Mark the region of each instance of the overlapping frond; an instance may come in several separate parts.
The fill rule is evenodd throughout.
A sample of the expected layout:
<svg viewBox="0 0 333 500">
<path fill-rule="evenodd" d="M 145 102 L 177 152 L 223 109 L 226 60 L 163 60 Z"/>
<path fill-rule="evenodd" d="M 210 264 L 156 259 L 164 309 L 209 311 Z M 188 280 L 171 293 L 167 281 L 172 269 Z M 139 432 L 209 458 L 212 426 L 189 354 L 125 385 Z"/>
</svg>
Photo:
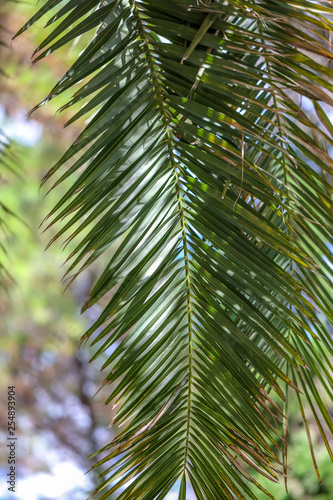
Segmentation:
<svg viewBox="0 0 333 500">
<path fill-rule="evenodd" d="M 108 402 L 113 401 L 118 410 L 113 424 L 123 424 L 123 429 L 103 451 L 109 453 L 97 465 L 108 463 L 100 490 L 104 500 L 118 490 L 120 500 L 164 498 L 176 481 L 180 480 L 179 500 L 186 499 L 186 481 L 190 482 L 198 499 L 257 498 L 247 483 L 251 481 L 264 488 L 252 478 L 248 466 L 276 482 L 286 470 L 278 456 L 278 434 L 273 423 L 285 418 L 269 394 L 272 390 L 285 402 L 285 387 L 292 386 L 301 401 L 307 397 L 330 453 L 319 414 L 333 432 L 333 423 L 319 396 L 317 378 L 332 400 L 331 358 L 333 347 L 327 321 L 332 321 L 331 267 L 332 233 L 332 128 L 326 106 L 332 106 L 332 72 L 325 63 L 333 59 L 327 33 L 332 31 L 330 4 L 305 1 L 243 1 L 135 0 L 68 0 L 63 2 L 48 0 L 21 32 L 46 14 L 51 16 L 46 26 L 55 26 L 37 50 L 36 62 L 87 31 L 98 29 L 89 45 L 41 104 L 83 81 L 66 107 L 85 102 L 68 123 L 95 112 L 84 130 L 44 180 L 62 168 L 57 185 L 74 173 L 72 186 L 61 198 L 50 215 L 53 224 L 66 217 L 58 234 L 77 242 L 67 273 L 76 275 L 110 249 L 113 255 L 82 308 L 86 310 L 111 291 L 113 295 L 98 320 L 83 337 L 97 347 L 93 360 L 115 346 L 104 365 L 105 383 L 114 384 Z M 301 104 L 302 100 L 308 104 L 308 113 Z"/>
</svg>

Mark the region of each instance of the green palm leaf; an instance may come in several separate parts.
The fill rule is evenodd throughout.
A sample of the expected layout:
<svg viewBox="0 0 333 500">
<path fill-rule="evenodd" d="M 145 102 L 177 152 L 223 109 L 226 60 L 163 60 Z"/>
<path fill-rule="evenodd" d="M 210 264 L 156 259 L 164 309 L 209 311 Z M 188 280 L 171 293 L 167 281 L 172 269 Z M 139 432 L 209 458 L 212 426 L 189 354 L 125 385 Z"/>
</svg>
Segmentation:
<svg viewBox="0 0 333 500">
<path fill-rule="evenodd" d="M 86 115 L 92 118 L 79 137 L 43 180 L 62 170 L 55 186 L 74 173 L 73 183 L 49 215 L 52 224 L 67 218 L 53 241 L 64 234 L 76 243 L 68 270 L 74 277 L 111 248 L 112 256 L 82 308 L 86 310 L 111 291 L 111 298 L 97 321 L 82 338 L 97 346 L 93 360 L 115 345 L 104 366 L 106 384 L 115 384 L 107 402 L 113 401 L 118 410 L 114 422 L 125 427 L 103 451 L 108 453 L 96 466 L 109 463 L 99 490 L 106 499 L 118 490 L 120 499 L 163 499 L 176 481 L 180 481 L 179 499 L 186 499 L 186 481 L 190 482 L 198 499 L 257 498 L 249 486 L 249 481 L 264 489 L 250 474 L 251 468 L 274 481 L 287 469 L 285 450 L 280 461 L 275 423 L 284 420 L 283 412 L 268 393 L 274 391 L 283 403 L 288 385 L 297 392 L 302 411 L 304 399 L 308 399 L 328 449 L 332 453 L 321 424 L 322 418 L 333 432 L 332 420 L 322 402 L 315 377 L 332 400 L 331 357 L 333 346 L 326 322 L 332 321 L 332 297 L 330 292 L 332 233 L 332 128 L 326 110 L 332 103 L 332 72 L 324 64 L 333 57 L 324 31 L 332 31 L 331 6 L 302 0 L 294 2 L 191 2 L 187 0 L 118 0 L 96 1 L 68 0 L 62 3 L 49 0 L 19 33 L 47 14 L 52 15 L 47 24 L 55 26 L 37 50 L 36 62 L 82 34 L 99 27 L 79 57 L 39 106 L 84 80 L 66 107 L 85 102 L 68 123 Z M 302 98 L 313 106 L 308 115 L 299 104 Z"/>
</svg>

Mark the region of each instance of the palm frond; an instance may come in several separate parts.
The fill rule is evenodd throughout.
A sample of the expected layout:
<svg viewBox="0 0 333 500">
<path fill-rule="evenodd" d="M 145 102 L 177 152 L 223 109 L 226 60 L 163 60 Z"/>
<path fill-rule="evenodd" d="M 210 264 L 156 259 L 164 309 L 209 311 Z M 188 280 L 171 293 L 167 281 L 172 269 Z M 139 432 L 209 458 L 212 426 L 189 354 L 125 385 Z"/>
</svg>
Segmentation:
<svg viewBox="0 0 333 500">
<path fill-rule="evenodd" d="M 74 143 L 43 180 L 61 170 L 56 186 L 74 173 L 72 187 L 65 192 L 50 215 L 52 224 L 66 218 L 54 240 L 63 235 L 77 242 L 66 274 L 75 276 L 111 249 L 113 255 L 83 306 L 84 311 L 111 292 L 113 297 L 83 339 L 96 346 L 95 360 L 115 345 L 103 366 L 106 384 L 115 384 L 107 402 L 114 401 L 118 411 L 113 423 L 125 427 L 103 451 L 107 455 L 96 466 L 109 463 L 98 491 L 104 500 L 117 491 L 121 500 L 164 498 L 176 481 L 180 479 L 179 499 L 186 499 L 186 481 L 190 482 L 198 499 L 255 499 L 249 481 L 264 489 L 251 475 L 247 465 L 274 481 L 287 471 L 285 450 L 279 459 L 278 428 L 285 415 L 270 393 L 275 392 L 283 403 L 288 386 L 297 392 L 302 410 L 304 398 L 309 402 L 330 454 L 330 446 L 321 424 L 322 417 L 332 433 L 332 420 L 321 400 L 317 379 L 332 400 L 332 338 L 326 322 L 332 321 L 331 267 L 332 231 L 332 128 L 327 110 L 332 104 L 332 72 L 325 63 L 333 58 L 326 33 L 332 31 L 331 5 L 307 0 L 259 2 L 167 0 L 48 1 L 18 34 L 47 14 L 52 29 L 37 50 L 36 62 L 84 33 L 95 33 L 83 52 L 40 105 L 82 82 L 66 107 L 85 102 L 67 124 L 87 115 L 90 121 Z M 307 114 L 301 104 L 303 99 L 311 110 Z"/>
</svg>

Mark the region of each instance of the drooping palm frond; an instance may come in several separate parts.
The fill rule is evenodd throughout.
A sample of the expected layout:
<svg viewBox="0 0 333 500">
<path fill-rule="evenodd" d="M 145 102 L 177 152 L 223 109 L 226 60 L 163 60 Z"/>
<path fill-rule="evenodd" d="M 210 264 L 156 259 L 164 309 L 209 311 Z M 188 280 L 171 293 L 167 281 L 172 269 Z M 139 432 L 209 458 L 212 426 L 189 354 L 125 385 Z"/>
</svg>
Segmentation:
<svg viewBox="0 0 333 500">
<path fill-rule="evenodd" d="M 50 215 L 53 224 L 67 217 L 55 239 L 65 234 L 77 243 L 67 274 L 78 274 L 111 248 L 113 256 L 82 307 L 86 310 L 111 291 L 113 295 L 98 320 L 83 337 L 97 347 L 93 360 L 116 345 L 103 366 L 106 384 L 116 383 L 107 402 L 113 401 L 118 410 L 114 422 L 125 427 L 104 450 L 108 454 L 98 464 L 109 463 L 98 491 L 104 491 L 103 500 L 118 490 L 120 499 L 163 499 L 176 481 L 180 480 L 179 500 L 186 499 L 186 482 L 190 482 L 198 499 L 256 498 L 248 482 L 264 488 L 252 478 L 247 465 L 275 482 L 286 469 L 286 449 L 279 458 L 277 430 L 271 422 L 284 420 L 283 412 L 270 396 L 272 390 L 285 402 L 285 386 L 296 390 L 302 412 L 304 398 L 309 401 L 331 457 L 332 453 L 321 423 L 323 419 L 332 433 L 333 424 L 317 390 L 320 382 L 331 400 L 333 396 L 332 363 L 333 342 L 326 321 L 332 321 L 332 296 L 330 292 L 332 235 L 332 128 L 326 108 L 332 105 L 332 72 L 325 63 L 333 59 L 327 33 L 332 31 L 330 4 L 300 0 L 245 1 L 131 0 L 48 0 L 19 33 L 47 14 L 51 15 L 46 26 L 56 25 L 36 51 L 36 62 L 79 36 L 97 28 L 97 32 L 80 56 L 40 105 L 84 80 L 66 107 L 86 103 L 67 123 L 95 111 L 88 125 L 44 180 L 63 169 L 56 185 L 75 173 L 72 186 L 62 197 Z M 301 105 L 302 98 L 312 109 L 307 113 Z"/>
</svg>

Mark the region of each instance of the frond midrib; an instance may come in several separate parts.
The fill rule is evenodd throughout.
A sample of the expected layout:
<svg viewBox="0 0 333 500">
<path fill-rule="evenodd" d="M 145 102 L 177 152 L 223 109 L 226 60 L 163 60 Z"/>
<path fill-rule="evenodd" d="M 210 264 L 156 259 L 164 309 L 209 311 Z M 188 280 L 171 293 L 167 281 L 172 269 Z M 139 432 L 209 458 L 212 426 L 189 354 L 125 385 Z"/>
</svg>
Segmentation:
<svg viewBox="0 0 333 500">
<path fill-rule="evenodd" d="M 193 355 L 192 344 L 193 343 L 192 312 L 191 283 L 188 246 L 186 231 L 186 224 L 185 211 L 183 203 L 182 189 L 174 153 L 173 148 L 172 137 L 169 125 L 170 119 L 167 114 L 163 99 L 163 89 L 157 74 L 156 67 L 143 24 L 135 0 L 131 0 L 133 11 L 138 22 L 138 30 L 144 43 L 144 47 L 158 103 L 158 109 L 165 128 L 165 133 L 170 163 L 174 173 L 177 199 L 180 221 L 184 254 L 184 264 L 186 287 L 187 317 L 188 319 L 188 333 L 189 349 L 188 356 L 189 360 L 188 365 L 189 369 L 187 413 L 186 436 L 184 464 L 181 474 L 185 473 L 188 459 L 190 437 L 192 400 Z"/>
</svg>

